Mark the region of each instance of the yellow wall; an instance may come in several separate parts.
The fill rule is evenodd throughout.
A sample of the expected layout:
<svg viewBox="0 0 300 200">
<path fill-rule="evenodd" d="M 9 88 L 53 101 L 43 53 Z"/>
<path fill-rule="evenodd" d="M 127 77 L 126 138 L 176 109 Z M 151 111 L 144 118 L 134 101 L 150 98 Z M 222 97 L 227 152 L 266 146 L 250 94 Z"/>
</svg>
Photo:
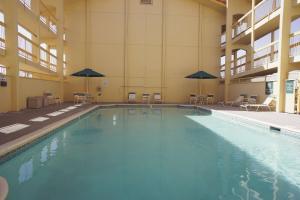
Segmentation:
<svg viewBox="0 0 300 200">
<path fill-rule="evenodd" d="M 59 82 L 53 81 L 40 80 L 36 79 L 20 78 L 20 101 L 21 109 L 27 108 L 26 107 L 26 101 L 27 97 L 34 96 L 42 96 L 44 92 L 51 92 L 55 97 L 59 96 L 59 91 L 60 89 Z"/>
<path fill-rule="evenodd" d="M 1 101 L 0 106 L 0 113 L 3 112 L 8 112 L 10 110 L 11 106 L 11 98 L 10 100 L 11 94 L 11 89 L 12 89 L 10 84 L 11 78 L 7 76 L 6 77 L 6 78 L 8 82 L 8 83 L 7 87 L 0 87 L 0 97 Z"/>
<path fill-rule="evenodd" d="M 219 46 L 220 28 L 224 21 L 224 15 L 193 0 L 153 0 L 153 5 L 147 6 L 140 4 L 140 0 L 92 0 L 88 0 L 87 47 L 87 59 L 85 63 L 85 3 L 80 0 L 71 3 L 65 6 L 65 23 L 67 28 L 68 50 L 68 62 L 71 67 L 68 74 L 84 68 L 85 64 L 100 72 L 104 73 L 107 77 L 102 79 L 90 79 L 90 92 L 96 94 L 96 86 L 102 86 L 103 92 L 102 101 L 111 102 L 120 102 L 125 100 L 127 92 L 134 91 L 138 93 L 139 99 L 143 92 L 162 92 L 166 102 L 186 102 L 189 94 L 198 91 L 198 81 L 185 79 L 183 77 L 199 70 L 205 70 L 218 76 L 220 51 Z M 79 78 L 70 78 L 65 86 L 65 99 L 72 100 L 72 92 L 84 91 L 84 81 Z M 203 81 L 205 85 L 203 93 L 213 93 L 217 95 L 218 80 Z"/>
</svg>

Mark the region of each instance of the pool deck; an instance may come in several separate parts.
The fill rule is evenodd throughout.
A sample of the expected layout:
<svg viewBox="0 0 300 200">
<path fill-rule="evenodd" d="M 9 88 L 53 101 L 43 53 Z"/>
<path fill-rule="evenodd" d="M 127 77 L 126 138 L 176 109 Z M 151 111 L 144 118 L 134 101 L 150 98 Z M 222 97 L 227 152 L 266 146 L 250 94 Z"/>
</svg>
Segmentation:
<svg viewBox="0 0 300 200">
<path fill-rule="evenodd" d="M 265 125 L 274 127 L 286 130 L 287 131 L 293 132 L 300 135 L 300 115 L 294 114 L 282 113 L 263 111 L 258 112 L 254 111 L 246 111 L 238 107 L 234 107 L 217 105 L 201 105 L 200 108 L 207 109 L 211 110 L 213 112 L 220 113 L 226 116 L 226 115 L 232 117 L 236 117 L 236 119 L 244 119 L 261 124 L 265 124 Z"/>
<path fill-rule="evenodd" d="M 48 116 L 48 114 L 56 112 L 75 105 L 71 103 L 64 103 L 58 106 L 56 105 L 38 109 L 27 109 L 17 112 L 0 113 L 0 129 L 9 126 L 16 124 L 23 124 L 28 126 L 28 127 L 6 134 L 0 132 L 0 145 L 4 144 L 16 139 L 33 132 L 43 128 L 57 122 L 61 120 L 69 117 L 77 113 L 79 113 L 90 108 L 95 105 L 88 104 L 84 104 L 66 112 L 60 114 L 56 116 Z M 44 121 L 29 121 L 31 120 L 40 117 L 47 119 Z"/>
</svg>

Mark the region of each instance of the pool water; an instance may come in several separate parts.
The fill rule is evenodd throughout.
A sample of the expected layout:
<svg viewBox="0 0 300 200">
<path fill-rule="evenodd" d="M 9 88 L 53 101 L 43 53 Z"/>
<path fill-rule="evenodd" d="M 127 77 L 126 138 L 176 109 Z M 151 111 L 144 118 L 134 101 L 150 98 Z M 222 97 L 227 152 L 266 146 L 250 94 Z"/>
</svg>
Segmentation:
<svg viewBox="0 0 300 200">
<path fill-rule="evenodd" d="M 293 138 L 273 133 L 257 128 L 244 126 L 213 117 L 207 113 L 190 109 L 168 108 L 112 108 L 97 110 L 74 122 L 45 139 L 7 161 L 2 163 L 0 167 L 0 176 L 6 177 L 10 188 L 8 199 L 49 200 L 75 200 L 79 199 L 128 200 L 210 200 L 224 199 L 228 200 L 253 199 L 277 200 L 300 199 L 300 142 Z"/>
</svg>

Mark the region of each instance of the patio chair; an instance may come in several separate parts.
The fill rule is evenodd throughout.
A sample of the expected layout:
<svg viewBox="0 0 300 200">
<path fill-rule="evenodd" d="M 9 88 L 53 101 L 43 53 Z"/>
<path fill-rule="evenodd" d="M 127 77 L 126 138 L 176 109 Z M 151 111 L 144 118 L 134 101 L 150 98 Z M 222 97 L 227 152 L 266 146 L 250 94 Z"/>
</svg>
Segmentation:
<svg viewBox="0 0 300 200">
<path fill-rule="evenodd" d="M 272 97 L 267 97 L 263 103 L 261 104 L 251 104 L 247 103 L 249 104 L 240 105 L 241 108 L 245 108 L 247 112 L 248 111 L 249 111 L 250 108 L 256 108 L 256 111 L 259 111 L 260 108 L 265 108 L 269 110 L 270 111 L 272 110 L 272 106 L 274 101 L 274 98 Z"/>
<path fill-rule="evenodd" d="M 209 104 L 213 105 L 214 103 L 214 95 L 212 94 L 208 94 L 207 97 L 207 104 Z"/>
<path fill-rule="evenodd" d="M 74 99 L 74 104 L 85 103 L 87 99 L 86 98 L 86 97 L 85 93 L 73 93 Z"/>
<path fill-rule="evenodd" d="M 189 104 L 196 104 L 197 102 L 197 95 L 195 94 L 190 94 L 189 99 Z"/>
<path fill-rule="evenodd" d="M 163 102 L 162 101 L 161 94 L 159 93 L 154 93 L 153 95 L 153 99 L 155 104 L 159 104 Z"/>
<path fill-rule="evenodd" d="M 134 92 L 129 92 L 128 95 L 128 103 L 136 103 L 136 93 Z"/>
<path fill-rule="evenodd" d="M 224 106 L 226 105 L 235 106 L 241 106 L 239 105 L 243 104 L 244 98 L 244 96 L 240 96 L 238 97 L 233 101 L 224 101 L 226 102 L 222 101 L 217 103 L 220 104 Z"/>
<path fill-rule="evenodd" d="M 146 93 L 143 93 L 142 96 L 142 103 L 144 103 L 149 104 L 150 102 L 150 94 Z"/>
</svg>

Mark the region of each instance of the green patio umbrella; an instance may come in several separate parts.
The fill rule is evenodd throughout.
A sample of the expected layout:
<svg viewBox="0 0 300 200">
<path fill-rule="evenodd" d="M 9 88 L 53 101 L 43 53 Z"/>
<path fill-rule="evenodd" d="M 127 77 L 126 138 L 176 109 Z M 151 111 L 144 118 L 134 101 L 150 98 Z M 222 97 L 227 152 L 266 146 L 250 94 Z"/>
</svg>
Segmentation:
<svg viewBox="0 0 300 200">
<path fill-rule="evenodd" d="M 215 79 L 219 78 L 215 76 L 208 73 L 204 71 L 199 71 L 195 73 L 187 76 L 184 78 L 192 79 L 196 79 L 201 80 L 206 79 L 204 80 L 211 79 Z M 200 94 L 202 93 L 202 89 L 200 85 Z"/>
<path fill-rule="evenodd" d="M 88 94 L 89 90 L 89 78 L 98 77 L 104 77 L 106 76 L 89 68 L 86 68 L 78 72 L 71 74 L 71 76 L 80 77 L 85 77 L 86 79 L 87 84 L 86 87 L 86 91 Z"/>
</svg>

